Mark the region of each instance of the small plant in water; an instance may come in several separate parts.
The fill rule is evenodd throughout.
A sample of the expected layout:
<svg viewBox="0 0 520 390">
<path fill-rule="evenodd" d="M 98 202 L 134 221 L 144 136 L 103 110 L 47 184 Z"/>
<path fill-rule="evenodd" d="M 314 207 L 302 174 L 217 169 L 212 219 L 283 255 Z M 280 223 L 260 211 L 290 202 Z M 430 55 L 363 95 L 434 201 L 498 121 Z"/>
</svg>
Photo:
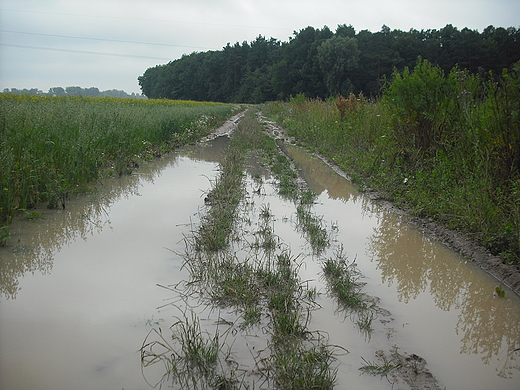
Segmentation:
<svg viewBox="0 0 520 390">
<path fill-rule="evenodd" d="M 0 228 L 0 247 L 2 247 L 6 245 L 10 235 L 10 226 L 3 226 L 1 227 Z"/>
<path fill-rule="evenodd" d="M 395 363 L 389 359 L 383 354 L 381 357 L 381 363 L 371 362 L 362 357 L 362 359 L 365 364 L 364 366 L 360 367 L 360 369 L 363 373 L 367 373 L 376 376 L 378 375 L 386 377 L 391 371 L 396 369 L 400 367 L 402 363 Z"/>
<path fill-rule="evenodd" d="M 365 310 L 360 313 L 356 323 L 359 329 L 368 336 L 369 335 L 370 335 L 373 330 L 372 325 L 373 319 L 374 321 L 375 316 L 374 312 L 370 310 Z"/>
<path fill-rule="evenodd" d="M 184 318 L 179 318 L 170 328 L 172 332 L 170 337 L 166 337 L 160 329 L 151 329 L 141 348 L 141 363 L 143 368 L 162 362 L 166 368 L 166 372 L 162 379 L 155 385 L 149 383 L 153 388 L 169 379 L 178 384 L 183 388 L 202 388 L 213 387 L 217 383 L 221 383 L 226 374 L 220 372 L 218 363 L 222 348 L 218 332 L 212 336 L 207 331 L 202 331 L 199 318 L 193 312 L 190 319 L 184 313 Z M 152 337 L 157 338 L 151 342 Z"/>
<path fill-rule="evenodd" d="M 343 247 L 336 251 L 335 258 L 330 258 L 325 261 L 322 266 L 323 272 L 333 293 L 337 297 L 338 301 L 348 309 L 353 310 L 359 310 L 363 311 L 368 309 L 368 305 L 365 301 L 365 296 L 360 290 L 361 286 L 357 281 L 360 275 L 354 262 L 348 263 L 343 253 Z"/>
<path fill-rule="evenodd" d="M 505 291 L 502 286 L 503 285 L 500 285 L 495 288 L 495 291 L 498 297 L 504 297 L 505 295 Z"/>
</svg>

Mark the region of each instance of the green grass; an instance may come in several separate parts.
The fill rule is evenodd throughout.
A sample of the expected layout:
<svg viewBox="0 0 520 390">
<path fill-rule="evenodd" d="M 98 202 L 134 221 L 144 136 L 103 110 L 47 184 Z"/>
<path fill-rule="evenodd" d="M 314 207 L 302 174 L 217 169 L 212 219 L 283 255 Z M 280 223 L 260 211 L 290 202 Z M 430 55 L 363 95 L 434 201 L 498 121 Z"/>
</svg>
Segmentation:
<svg viewBox="0 0 520 390">
<path fill-rule="evenodd" d="M 47 203 L 50 208 L 64 207 L 69 196 L 73 193 L 86 190 L 91 182 L 105 176 L 126 174 L 144 161 L 160 155 L 180 145 L 194 141 L 207 134 L 231 115 L 236 107 L 224 104 L 172 101 L 105 98 L 66 98 L 0 94 L 0 162 L 3 172 L 0 178 L 0 226 L 7 225 L 19 209 L 28 210 L 42 203 Z"/>
<path fill-rule="evenodd" d="M 301 204 L 297 206 L 298 227 L 305 233 L 314 253 L 319 254 L 323 252 L 330 244 L 327 230 L 322 225 L 322 220 L 312 213 L 309 205 Z"/>
<path fill-rule="evenodd" d="M 367 305 L 364 299 L 364 295 L 360 291 L 360 285 L 357 280 L 359 275 L 355 267 L 342 258 L 338 259 L 334 259 L 330 258 L 325 261 L 322 266 L 323 272 L 330 286 L 332 291 L 337 298 L 339 302 L 347 308 L 353 310 L 363 310 L 367 309 Z"/>
<path fill-rule="evenodd" d="M 243 196 L 243 180 L 244 174 L 243 169 L 245 154 L 237 148 L 229 148 L 220 165 L 220 172 L 213 187 L 206 197 L 206 202 L 209 206 L 209 210 L 207 214 L 203 216 L 203 221 L 196 237 L 196 246 L 198 250 L 217 251 L 226 248 L 229 244 L 230 239 L 236 217 L 236 210 Z"/>
<path fill-rule="evenodd" d="M 401 367 L 402 364 L 399 362 L 395 362 L 391 359 L 385 358 L 387 357 L 383 355 L 381 359 L 382 361 L 381 363 L 373 362 L 367 360 L 363 358 L 362 359 L 365 364 L 359 369 L 364 373 L 366 373 L 374 376 L 378 376 L 385 377 L 391 372 Z"/>
<path fill-rule="evenodd" d="M 325 276 L 327 283 L 332 294 L 337 300 L 342 308 L 352 316 L 360 331 L 370 338 L 372 330 L 372 323 L 376 316 L 374 311 L 372 305 L 368 303 L 366 295 L 361 290 L 363 285 L 359 282 L 360 274 L 355 262 L 348 262 L 346 257 L 343 253 L 343 248 L 341 247 L 336 252 L 333 258 L 326 259 L 322 264 L 323 275 Z"/>
<path fill-rule="evenodd" d="M 431 218 L 446 226 L 469 234 L 493 253 L 501 256 L 506 264 L 520 264 L 520 117 L 518 109 L 520 98 L 520 62 L 511 70 L 489 78 L 472 75 L 455 68 L 448 76 L 426 61 L 419 61 L 415 69 L 396 75 L 388 85 L 380 101 L 369 102 L 363 97 L 346 100 L 354 103 L 346 107 L 343 103 L 345 99 L 312 100 L 299 96 L 286 103 L 276 102 L 265 104 L 262 109 L 263 113 L 288 129 L 288 135 L 296 137 L 297 141 L 321 153 L 344 169 L 361 188 L 377 190 L 388 199 L 408 209 L 417 216 Z"/>
<path fill-rule="evenodd" d="M 169 381 L 183 388 L 197 389 L 212 388 L 235 388 L 236 378 L 232 377 L 219 366 L 220 361 L 223 357 L 224 353 L 223 349 L 224 345 L 218 332 L 212 335 L 201 329 L 199 318 L 193 312 L 188 316 L 185 312 L 184 317 L 180 318 L 170 327 L 171 332 L 166 338 L 160 330 L 152 329 L 145 339 L 141 348 L 141 361 L 143 368 L 159 363 L 163 364 L 165 368 L 165 375 L 156 383 L 148 383 L 153 387 L 160 385 L 164 382 Z"/>
</svg>

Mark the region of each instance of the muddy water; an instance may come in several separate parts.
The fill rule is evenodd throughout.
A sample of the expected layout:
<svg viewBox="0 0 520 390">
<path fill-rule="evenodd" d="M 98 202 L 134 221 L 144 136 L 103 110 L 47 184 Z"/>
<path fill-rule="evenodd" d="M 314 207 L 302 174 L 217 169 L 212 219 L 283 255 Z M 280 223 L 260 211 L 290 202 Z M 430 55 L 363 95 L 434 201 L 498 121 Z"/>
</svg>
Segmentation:
<svg viewBox="0 0 520 390">
<path fill-rule="evenodd" d="M 182 266 L 183 239 L 197 224 L 204 196 L 216 174 L 216 165 L 227 142 L 225 138 L 218 138 L 206 144 L 187 149 L 139 170 L 136 174 L 103 185 L 95 195 L 71 201 L 63 212 L 46 211 L 39 219 L 13 224 L 11 246 L 1 249 L 0 354 L 0 389 L 149 389 L 141 373 L 139 349 L 148 332 L 154 328 L 168 329 L 180 304 L 173 292 L 157 285 L 170 286 L 189 278 Z M 382 308 L 374 322 L 371 337 L 361 334 L 351 320 L 329 299 L 320 272 L 320 260 L 295 228 L 295 206 L 277 196 L 269 175 L 256 164 L 250 167 L 248 178 L 249 203 L 252 215 L 263 205 L 268 205 L 274 215 L 273 230 L 303 264 L 300 268 L 301 277 L 322 292 L 317 299 L 322 308 L 314 313 L 308 328 L 328 334 L 330 343 L 347 349 L 350 353 L 338 353 L 338 388 L 391 389 L 392 385 L 384 379 L 359 374 L 363 359 L 374 361 L 377 350 L 389 351 L 392 347 L 424 357 L 442 389 L 520 389 L 520 343 L 520 301 L 508 290 L 504 299 L 492 295 L 497 282 L 449 250 L 425 237 L 407 223 L 405 218 L 372 204 L 345 179 L 319 160 L 291 146 L 285 150 L 292 157 L 308 184 L 319 196 L 314 209 L 330 232 L 333 245 L 323 256 L 329 256 L 342 245 L 349 258 L 355 261 L 366 282 L 365 290 Z M 147 378 L 161 378 L 161 367 L 146 368 Z M 263 348 L 262 340 L 253 335 L 248 340 L 248 348 Z M 263 176 L 263 184 L 260 192 L 252 175 Z M 204 321 L 214 324 L 209 313 Z M 250 217 L 248 229 L 255 230 Z M 225 318 L 227 313 L 218 313 L 217 318 Z M 251 353 L 246 349 L 234 355 Z"/>
<path fill-rule="evenodd" d="M 349 257 L 355 260 L 366 281 L 365 292 L 379 299 L 379 306 L 391 312 L 386 316 L 379 316 L 372 339 L 367 343 L 377 349 L 384 349 L 385 343 L 398 346 L 401 350 L 416 354 L 426 359 L 430 370 L 437 379 L 441 388 L 462 389 L 520 389 L 520 349 L 520 323 L 520 299 L 509 290 L 503 299 L 493 295 L 498 282 L 444 246 L 429 239 L 408 224 L 406 218 L 374 205 L 356 191 L 351 184 L 316 157 L 311 157 L 296 147 L 287 147 L 286 151 L 300 168 L 302 175 L 313 190 L 320 194 L 316 211 L 332 226 L 337 226 L 336 240 L 344 244 Z"/>
<path fill-rule="evenodd" d="M 183 236 L 197 220 L 198 209 L 203 203 L 203 193 L 208 189 L 226 139 L 215 140 L 215 147 L 198 147 L 147 166 L 134 175 L 111 181 L 100 187 L 97 194 L 69 202 L 66 209 L 60 212 L 46 211 L 39 219 L 31 221 L 24 220 L 13 224 L 11 246 L 0 249 L 2 268 L 2 295 L 0 303 L 0 389 L 149 389 L 141 374 L 139 349 L 148 331 L 154 326 L 171 319 L 163 310 L 156 310 L 171 298 L 171 293 L 156 286 L 173 282 L 181 277 L 181 258 L 171 251 L 182 249 Z"/>
</svg>

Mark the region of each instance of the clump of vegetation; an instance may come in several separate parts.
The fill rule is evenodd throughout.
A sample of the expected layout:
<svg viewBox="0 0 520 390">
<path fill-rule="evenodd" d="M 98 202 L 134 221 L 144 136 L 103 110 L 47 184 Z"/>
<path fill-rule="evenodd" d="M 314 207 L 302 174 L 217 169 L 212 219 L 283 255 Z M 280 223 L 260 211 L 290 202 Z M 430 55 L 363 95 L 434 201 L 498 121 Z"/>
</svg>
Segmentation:
<svg viewBox="0 0 520 390">
<path fill-rule="evenodd" d="M 287 103 L 265 103 L 263 112 L 288 129 L 289 135 L 314 148 L 341 166 L 363 188 L 370 188 L 382 192 L 391 200 L 410 209 L 418 216 L 430 217 L 447 226 L 470 234 L 509 264 L 520 264 L 520 116 L 518 112 L 520 101 L 520 62 L 499 74 L 475 75 L 456 67 L 447 73 L 420 57 L 414 68 L 408 68 L 401 72 L 396 71 L 387 82 L 380 102 L 368 102 L 361 94 L 354 100 L 352 95 L 347 99 L 311 100 L 299 95 Z"/>
<path fill-rule="evenodd" d="M 322 220 L 312 213 L 308 205 L 301 204 L 297 206 L 298 226 L 307 236 L 309 242 L 315 254 L 319 254 L 325 250 L 329 246 L 330 242 L 328 235 L 327 230 L 322 227 Z"/>
<path fill-rule="evenodd" d="M 1 227 L 0 228 L 0 247 L 5 246 L 10 235 L 10 227 L 8 226 L 3 226 Z"/>
<path fill-rule="evenodd" d="M 129 172 L 144 160 L 151 159 L 185 143 L 192 142 L 207 134 L 231 115 L 235 107 L 223 104 L 179 101 L 76 97 L 59 97 L 0 94 L 0 165 L 4 171 L 0 178 L 0 225 L 7 225 L 18 210 L 29 210 L 39 204 L 47 203 L 50 208 L 63 207 L 71 193 L 86 190 L 89 183 L 104 176 L 121 175 Z"/>
<path fill-rule="evenodd" d="M 332 293 L 336 298 L 342 308 L 356 318 L 356 323 L 361 332 L 368 336 L 372 333 L 372 322 L 376 316 L 372 306 L 368 301 L 366 295 L 361 291 L 363 285 L 359 281 L 361 275 L 354 262 L 348 262 L 341 246 L 335 253 L 333 258 L 326 259 L 322 264 L 322 270 Z"/>
<path fill-rule="evenodd" d="M 236 215 L 236 210 L 243 196 L 243 175 L 244 153 L 235 148 L 230 148 L 224 158 L 220 165 L 220 173 L 216 180 L 215 184 L 205 199 L 206 203 L 210 207 L 208 212 L 204 217 L 196 239 L 197 248 L 211 251 L 215 251 L 223 249 L 228 246 L 229 241 Z"/>
<path fill-rule="evenodd" d="M 277 388 L 297 389 L 304 388 L 332 389 L 335 383 L 336 372 L 331 367 L 333 356 L 330 348 L 321 342 L 316 344 L 310 343 L 307 339 L 308 334 L 302 305 L 305 301 L 306 294 L 301 287 L 291 259 L 288 253 L 282 253 L 277 258 L 274 274 L 266 278 L 268 289 L 268 306 L 271 316 L 272 335 L 270 369 L 274 375 L 274 381 Z"/>
<path fill-rule="evenodd" d="M 219 364 L 224 354 L 224 345 L 219 334 L 212 335 L 201 329 L 199 318 L 192 312 L 190 317 L 185 313 L 183 318 L 179 318 L 170 328 L 172 333 L 165 337 L 160 330 L 152 329 L 145 339 L 141 348 L 141 360 L 143 368 L 159 363 L 163 364 L 165 368 L 165 375 L 156 383 L 148 383 L 154 388 L 170 378 L 173 384 L 178 384 L 180 388 L 201 389 L 211 388 L 218 389 L 234 389 L 237 381 L 236 377 L 231 376 L 232 374 L 222 369 Z"/>
<path fill-rule="evenodd" d="M 400 380 L 404 381 L 412 388 L 428 388 L 440 390 L 436 380 L 429 370 L 426 367 L 426 360 L 415 354 L 400 353 L 397 347 L 393 346 L 388 354 L 381 350 L 376 351 L 377 361 L 370 361 L 362 357 L 364 365 L 359 369 L 363 373 L 375 376 L 385 377 L 393 386 Z"/>
</svg>

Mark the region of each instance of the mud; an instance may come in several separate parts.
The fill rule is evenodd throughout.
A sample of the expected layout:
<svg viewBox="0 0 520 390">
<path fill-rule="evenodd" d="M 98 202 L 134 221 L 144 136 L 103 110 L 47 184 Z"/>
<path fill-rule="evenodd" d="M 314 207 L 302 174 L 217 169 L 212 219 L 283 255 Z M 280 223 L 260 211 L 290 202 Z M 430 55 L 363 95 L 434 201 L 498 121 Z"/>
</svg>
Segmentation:
<svg viewBox="0 0 520 390">
<path fill-rule="evenodd" d="M 445 227 L 430 219 L 416 217 L 410 214 L 408 210 L 398 207 L 386 199 L 383 192 L 369 191 L 365 194 L 370 197 L 373 202 L 386 209 L 402 215 L 414 226 L 420 230 L 423 234 L 432 239 L 443 244 L 473 263 L 496 279 L 498 284 L 506 286 L 520 297 L 520 266 L 506 265 L 501 257 L 493 255 L 484 247 L 476 242 L 468 235 Z M 264 122 L 270 135 L 276 139 L 282 140 L 288 143 L 295 143 L 295 138 L 287 136 L 285 129 L 274 122 L 268 120 L 260 114 L 260 120 Z M 326 163 L 339 174 L 345 178 L 350 179 L 347 173 L 340 168 L 333 162 L 329 160 L 324 156 L 318 153 L 313 153 Z"/>
</svg>

